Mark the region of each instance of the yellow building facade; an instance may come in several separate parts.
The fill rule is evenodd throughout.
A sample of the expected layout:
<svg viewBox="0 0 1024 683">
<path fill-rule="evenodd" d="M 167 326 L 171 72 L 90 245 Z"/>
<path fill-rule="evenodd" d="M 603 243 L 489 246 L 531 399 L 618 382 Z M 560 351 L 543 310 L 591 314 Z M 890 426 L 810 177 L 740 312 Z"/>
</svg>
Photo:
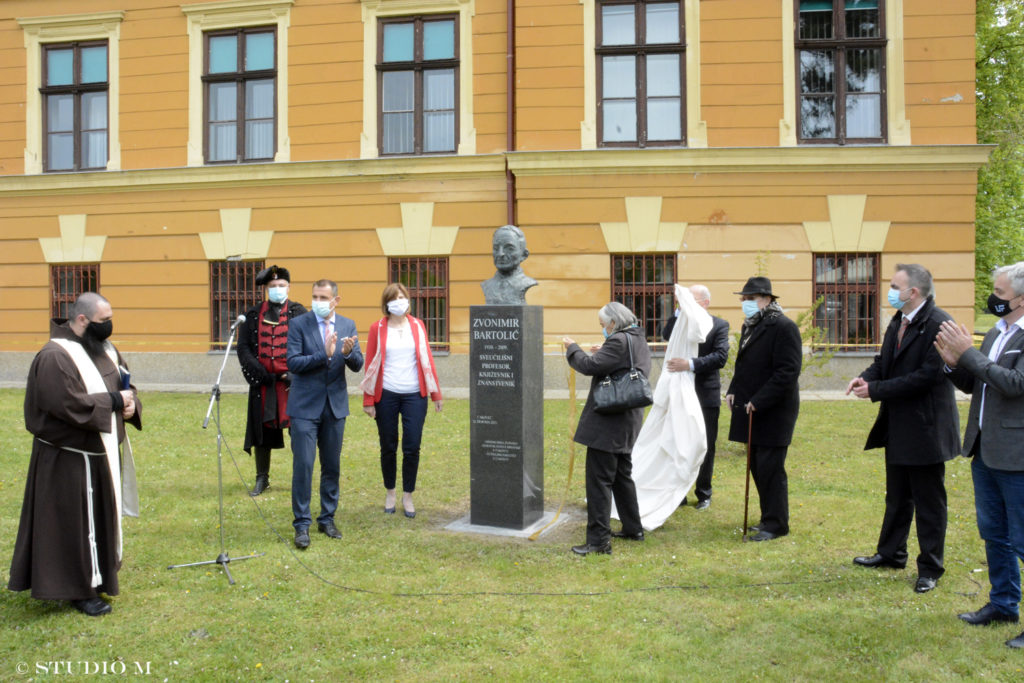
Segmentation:
<svg viewBox="0 0 1024 683">
<path fill-rule="evenodd" d="M 939 304 L 960 321 L 973 319 L 975 173 L 989 151 L 975 142 L 974 2 L 967 0 L 635 0 L 231 0 L 181 4 L 141 0 L 0 0 L 0 284 L 6 316 L 0 352 L 33 352 L 45 339 L 67 266 L 86 267 L 116 310 L 115 340 L 125 351 L 204 354 L 215 348 L 237 302 L 218 303 L 217 265 L 279 264 L 292 272 L 292 297 L 307 304 L 312 281 L 330 277 L 341 285 L 341 310 L 365 330 L 380 314 L 380 292 L 402 262 L 444 270 L 433 281 L 437 345 L 457 357 L 467 352 L 469 306 L 485 303 L 479 283 L 493 274 L 492 231 L 511 220 L 524 230 L 530 255 L 523 268 L 539 282 L 527 302 L 544 306 L 545 340 L 552 352 L 563 335 L 597 339 L 596 309 L 613 298 L 630 297 L 653 339 L 672 306 L 664 293 L 672 281 L 707 284 L 714 312 L 738 326 L 742 316 L 734 292 L 756 271 L 767 273 L 791 315 L 826 297 L 821 316 L 838 348 L 870 348 L 888 321 L 883 292 L 896 262 L 920 262 L 933 271 Z M 647 279 L 640 269 L 672 268 Z"/>
</svg>

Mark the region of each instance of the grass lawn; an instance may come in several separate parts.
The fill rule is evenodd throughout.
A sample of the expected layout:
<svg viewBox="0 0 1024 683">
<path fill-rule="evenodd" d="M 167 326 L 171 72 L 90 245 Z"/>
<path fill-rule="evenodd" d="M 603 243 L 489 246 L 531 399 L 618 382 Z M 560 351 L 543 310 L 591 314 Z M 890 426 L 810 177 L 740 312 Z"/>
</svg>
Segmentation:
<svg viewBox="0 0 1024 683">
<path fill-rule="evenodd" d="M 873 553 L 883 510 L 884 469 L 881 452 L 861 450 L 877 406 L 854 402 L 805 402 L 788 462 L 793 534 L 771 543 L 741 543 L 744 456 L 736 444 L 720 443 L 711 510 L 681 509 L 643 543 L 616 542 L 613 556 L 578 558 L 568 548 L 584 539 L 585 512 L 582 460 L 578 460 L 566 507 L 571 520 L 534 541 L 448 532 L 442 527 L 469 512 L 468 401 L 449 401 L 441 415 L 428 415 L 415 517 L 384 515 L 374 424 L 353 406 L 342 458 L 341 504 L 336 521 L 345 538 L 335 542 L 314 531 L 310 549 L 302 554 L 291 545 L 290 452 L 275 451 L 269 491 L 254 502 L 245 493 L 254 468 L 241 447 L 244 425 L 244 396 L 224 395 L 226 546 L 232 557 L 263 551 L 265 556 L 229 566 L 238 583 L 231 587 L 218 567 L 167 569 L 168 565 L 216 558 L 219 551 L 215 431 L 200 429 L 207 398 L 201 395 L 143 395 L 145 431 L 133 436 L 142 498 L 142 518 L 125 520 L 125 561 L 112 615 L 91 620 L 63 604 L 32 600 L 26 593 L 0 592 L 0 680 L 47 679 L 61 661 L 80 674 L 101 666 L 131 675 L 146 667 L 154 680 L 731 680 L 1022 680 L 1024 655 L 1002 645 L 1021 630 L 1016 624 L 974 629 L 956 620 L 956 613 L 984 605 L 989 585 L 976 526 L 968 461 L 959 458 L 946 467 L 950 510 L 944 578 L 930 595 L 914 594 L 915 569 L 872 571 L 851 566 L 853 555 Z M 30 451 L 30 438 L 22 426 L 22 391 L 4 389 L 0 394 L 0 578 L 6 586 Z M 555 508 L 565 486 L 568 460 L 567 401 L 548 401 L 545 407 L 547 508 Z M 757 500 L 752 485 L 751 516 L 756 521 Z"/>
</svg>

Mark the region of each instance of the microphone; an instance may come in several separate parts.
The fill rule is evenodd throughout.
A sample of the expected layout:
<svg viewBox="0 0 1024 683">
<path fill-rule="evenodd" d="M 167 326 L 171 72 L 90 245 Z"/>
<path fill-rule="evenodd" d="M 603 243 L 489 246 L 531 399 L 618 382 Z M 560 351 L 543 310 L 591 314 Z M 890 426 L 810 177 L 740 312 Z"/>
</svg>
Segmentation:
<svg viewBox="0 0 1024 683">
<path fill-rule="evenodd" d="M 246 321 L 246 316 L 240 314 L 230 328 L 233 332 L 238 326 Z"/>
</svg>

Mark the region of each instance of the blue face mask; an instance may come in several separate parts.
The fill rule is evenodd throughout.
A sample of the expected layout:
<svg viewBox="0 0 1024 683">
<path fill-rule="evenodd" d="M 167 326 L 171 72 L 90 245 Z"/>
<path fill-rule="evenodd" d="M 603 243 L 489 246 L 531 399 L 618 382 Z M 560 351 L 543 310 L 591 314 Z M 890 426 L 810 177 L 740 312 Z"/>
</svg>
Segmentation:
<svg viewBox="0 0 1024 683">
<path fill-rule="evenodd" d="M 267 293 L 269 301 L 273 303 L 282 303 L 286 300 L 288 288 L 284 285 L 279 287 L 268 287 Z"/>
<path fill-rule="evenodd" d="M 313 301 L 311 307 L 315 314 L 322 319 L 326 319 L 329 315 L 331 311 L 331 303 L 328 301 Z"/>
<path fill-rule="evenodd" d="M 603 328 L 602 327 L 602 332 L 605 339 L 607 339 L 609 336 L 607 329 Z"/>
<path fill-rule="evenodd" d="M 887 295 L 888 302 L 894 309 L 898 310 L 902 308 L 906 302 L 906 301 L 900 299 L 900 297 L 902 290 L 890 288 Z"/>
<path fill-rule="evenodd" d="M 741 305 L 745 317 L 749 318 L 757 314 L 760 310 L 756 301 L 750 300 L 744 300 Z"/>
</svg>

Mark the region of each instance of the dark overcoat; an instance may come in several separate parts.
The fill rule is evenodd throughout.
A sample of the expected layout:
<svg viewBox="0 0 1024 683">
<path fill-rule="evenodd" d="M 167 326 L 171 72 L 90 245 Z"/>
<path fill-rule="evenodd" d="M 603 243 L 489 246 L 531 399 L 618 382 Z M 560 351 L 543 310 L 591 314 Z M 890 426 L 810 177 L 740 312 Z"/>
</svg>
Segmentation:
<svg viewBox="0 0 1024 683">
<path fill-rule="evenodd" d="M 946 380 L 943 362 L 933 344 L 942 321 L 951 320 L 949 315 L 935 305 L 933 298 L 929 297 L 910 323 L 897 350 L 897 336 L 903 317 L 898 311 L 886 331 L 880 352 L 869 367 L 860 375 L 868 384 L 870 400 L 880 403 L 878 415 L 864 449 L 885 448 L 886 462 L 893 465 L 929 465 L 948 461 L 960 453 L 959 420 L 953 385 Z"/>
<path fill-rule="evenodd" d="M 754 445 L 776 447 L 788 446 L 791 441 L 799 411 L 799 377 L 802 367 L 802 343 L 798 326 L 782 313 L 763 319 L 752 327 L 744 327 L 736 359 L 734 374 L 726 394 L 734 395 L 729 437 L 731 441 L 746 443 L 748 439 L 748 416 L 744 406 L 749 402 L 755 406 L 750 443 Z"/>
<path fill-rule="evenodd" d="M 611 334 L 598 351 L 592 355 L 588 355 L 576 344 L 570 345 L 566 352 L 567 361 L 574 370 L 593 378 L 600 378 L 631 366 L 627 343 L 631 343 L 634 365 L 648 377 L 651 367 L 651 355 L 642 330 L 638 326 Z M 573 440 L 583 445 L 611 453 L 630 453 L 643 423 L 644 408 L 638 408 L 617 414 L 599 414 L 593 410 L 593 389 L 596 383 L 592 378 L 591 385 Z"/>
<path fill-rule="evenodd" d="M 247 419 L 243 449 L 249 452 L 254 445 L 274 449 L 284 447 L 283 430 L 265 427 L 263 423 L 264 406 L 261 396 L 261 386 L 273 390 L 276 379 L 259 361 L 259 313 L 262 302 L 245 312 L 246 321 L 239 327 L 237 354 L 243 375 L 249 385 Z M 304 305 L 287 299 L 281 306 L 287 306 L 289 322 L 306 312 Z"/>
</svg>

